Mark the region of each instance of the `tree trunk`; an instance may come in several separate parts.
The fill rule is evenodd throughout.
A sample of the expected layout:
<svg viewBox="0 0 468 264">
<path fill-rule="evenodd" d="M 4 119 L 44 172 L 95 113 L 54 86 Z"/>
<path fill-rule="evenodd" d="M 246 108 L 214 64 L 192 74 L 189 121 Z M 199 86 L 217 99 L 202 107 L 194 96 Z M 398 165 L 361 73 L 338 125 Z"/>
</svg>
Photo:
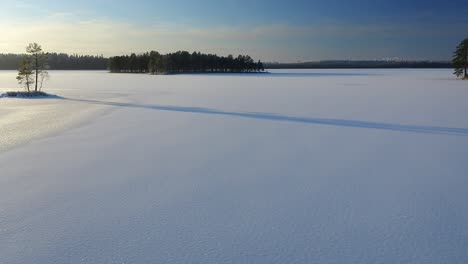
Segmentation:
<svg viewBox="0 0 468 264">
<path fill-rule="evenodd" d="M 38 55 L 36 52 L 35 57 L 35 92 L 37 92 L 38 80 Z"/>
</svg>

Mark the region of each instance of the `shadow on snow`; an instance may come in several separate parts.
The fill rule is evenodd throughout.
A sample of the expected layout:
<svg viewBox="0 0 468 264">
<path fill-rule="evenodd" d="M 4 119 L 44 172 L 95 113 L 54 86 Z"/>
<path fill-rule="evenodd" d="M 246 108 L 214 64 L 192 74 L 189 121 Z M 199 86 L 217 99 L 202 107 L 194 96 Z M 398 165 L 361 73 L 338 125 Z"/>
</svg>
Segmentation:
<svg viewBox="0 0 468 264">
<path fill-rule="evenodd" d="M 457 135 L 468 136 L 468 128 L 444 127 L 430 126 L 408 125 L 352 120 L 303 117 L 290 116 L 270 113 L 246 112 L 232 112 L 219 110 L 215 109 L 195 107 L 174 106 L 166 105 L 150 105 L 129 103 L 111 102 L 84 99 L 62 98 L 64 100 L 86 103 L 104 105 L 135 108 L 159 110 L 160 111 L 168 111 L 190 113 L 228 116 L 255 119 L 276 121 L 323 125 L 360 128 L 376 129 L 394 131 L 419 133 L 449 135 Z"/>
</svg>

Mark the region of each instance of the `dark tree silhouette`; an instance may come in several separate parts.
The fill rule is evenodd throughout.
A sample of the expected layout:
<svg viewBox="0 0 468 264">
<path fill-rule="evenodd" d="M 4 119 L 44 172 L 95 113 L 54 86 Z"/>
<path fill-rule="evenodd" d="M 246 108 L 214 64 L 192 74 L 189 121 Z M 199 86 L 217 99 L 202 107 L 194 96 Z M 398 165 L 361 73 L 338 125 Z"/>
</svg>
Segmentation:
<svg viewBox="0 0 468 264">
<path fill-rule="evenodd" d="M 30 57 L 26 56 L 25 56 L 22 61 L 20 66 L 18 70 L 18 74 L 16 78 L 19 84 L 25 88 L 28 93 L 30 92 L 31 87 L 34 83 L 34 76 L 32 68 L 32 63 Z"/>
<path fill-rule="evenodd" d="M 49 69 L 54 70 L 104 70 L 108 69 L 108 59 L 102 56 L 76 55 L 77 54 L 70 55 L 62 53 L 47 53 Z M 16 70 L 21 65 L 24 54 L 0 54 L 0 70 Z"/>
<path fill-rule="evenodd" d="M 133 53 L 129 56 L 128 55 L 111 57 L 109 60 L 109 71 L 116 73 L 149 73 L 153 74 L 168 73 L 193 73 L 216 72 L 229 72 L 233 73 L 254 72 L 264 71 L 263 63 L 261 61 L 255 62 L 249 55 L 239 55 L 236 59 L 231 55 L 224 57 L 211 54 L 203 54 L 199 52 L 190 53 L 186 51 L 180 51 L 163 55 L 156 51 L 137 55 Z"/>
<path fill-rule="evenodd" d="M 468 74 L 467 70 L 468 66 L 468 38 L 462 41 L 457 47 L 455 53 L 454 51 L 453 59 L 452 63 L 455 70 L 454 73 L 457 77 L 461 77 L 464 79 L 468 79 Z"/>
<path fill-rule="evenodd" d="M 43 80 L 48 76 L 47 68 L 48 70 L 47 59 L 47 54 L 43 52 L 42 48 L 39 44 L 35 43 L 30 43 L 26 48 L 26 50 L 30 57 L 30 61 L 32 61 L 30 69 L 32 70 L 35 77 L 35 82 L 34 80 L 35 87 L 34 92 L 38 92 L 38 85 L 40 82 L 42 87 Z M 21 70 L 20 68 L 20 72 L 21 74 Z"/>
</svg>

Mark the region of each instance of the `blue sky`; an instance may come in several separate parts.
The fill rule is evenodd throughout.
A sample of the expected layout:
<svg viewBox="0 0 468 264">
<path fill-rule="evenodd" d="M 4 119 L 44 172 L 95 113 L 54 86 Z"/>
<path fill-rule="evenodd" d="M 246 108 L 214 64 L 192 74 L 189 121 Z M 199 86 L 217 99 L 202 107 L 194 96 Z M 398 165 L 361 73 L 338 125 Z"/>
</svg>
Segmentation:
<svg viewBox="0 0 468 264">
<path fill-rule="evenodd" d="M 72 53 L 113 55 L 131 52 L 141 52 L 154 49 L 165 53 L 181 49 L 224 54 L 247 53 L 266 61 L 305 61 L 327 59 L 367 59 L 395 57 L 410 59 L 427 59 L 440 60 L 449 59 L 456 44 L 468 35 L 468 6 L 466 0 L 440 1 L 425 1 L 341 0 L 313 1 L 295 0 L 285 1 L 268 0 L 234 1 L 209 0 L 187 1 L 178 0 L 164 1 L 92 0 L 60 1 L 56 0 L 40 1 L 24 1 L 2 0 L 0 4 L 0 21 L 2 28 L 0 39 L 0 52 L 21 52 L 26 44 L 32 41 L 40 42 L 47 50 Z"/>
</svg>

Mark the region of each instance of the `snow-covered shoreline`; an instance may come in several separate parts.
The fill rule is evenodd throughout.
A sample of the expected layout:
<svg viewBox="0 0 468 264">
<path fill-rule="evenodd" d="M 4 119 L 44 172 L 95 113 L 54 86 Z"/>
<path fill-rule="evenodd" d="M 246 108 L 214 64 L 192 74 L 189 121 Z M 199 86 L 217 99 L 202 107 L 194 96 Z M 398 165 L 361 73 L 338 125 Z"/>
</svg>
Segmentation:
<svg viewBox="0 0 468 264">
<path fill-rule="evenodd" d="M 354 263 L 465 263 L 468 259 L 468 210 L 467 195 L 468 119 L 468 90 L 465 82 L 453 79 L 450 70 L 338 70 L 279 71 L 260 76 L 216 76 L 188 75 L 158 76 L 108 74 L 104 72 L 59 72 L 51 74 L 50 93 L 61 95 L 64 99 L 0 100 L 0 124 L 28 117 L 26 123 L 52 116 L 47 123 L 50 127 L 73 112 L 90 111 L 80 124 L 72 120 L 68 129 L 59 128 L 47 136 L 40 136 L 0 152 L 0 255 L 3 263 Z M 13 81 L 0 72 L 0 87 L 13 87 Z M 34 123 L 28 130 L 35 131 L 40 124 Z"/>
</svg>

